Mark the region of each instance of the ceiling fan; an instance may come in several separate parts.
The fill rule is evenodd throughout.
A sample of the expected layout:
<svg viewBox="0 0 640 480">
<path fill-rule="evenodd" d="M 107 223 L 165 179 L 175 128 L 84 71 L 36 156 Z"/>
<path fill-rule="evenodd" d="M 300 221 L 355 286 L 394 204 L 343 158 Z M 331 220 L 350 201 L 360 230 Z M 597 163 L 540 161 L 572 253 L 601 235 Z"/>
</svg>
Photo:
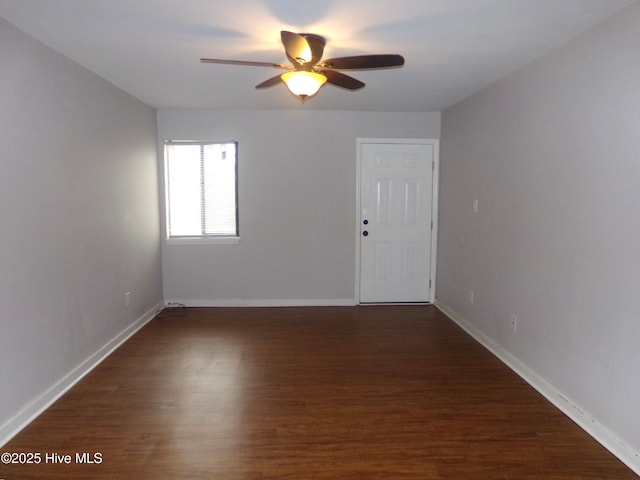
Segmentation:
<svg viewBox="0 0 640 480">
<path fill-rule="evenodd" d="M 393 54 L 364 55 L 343 57 L 322 60 L 326 39 L 319 35 L 308 33 L 295 33 L 287 31 L 281 31 L 281 39 L 290 65 L 277 63 L 221 59 L 201 58 L 201 62 L 206 63 L 251 66 L 268 67 L 288 70 L 287 72 L 270 78 L 254 87 L 260 89 L 270 87 L 284 82 L 292 93 L 297 96 L 303 101 L 316 93 L 326 83 L 350 90 L 358 90 L 366 85 L 362 82 L 337 70 L 353 70 L 378 69 L 403 66 L 405 60 L 401 55 Z"/>
</svg>

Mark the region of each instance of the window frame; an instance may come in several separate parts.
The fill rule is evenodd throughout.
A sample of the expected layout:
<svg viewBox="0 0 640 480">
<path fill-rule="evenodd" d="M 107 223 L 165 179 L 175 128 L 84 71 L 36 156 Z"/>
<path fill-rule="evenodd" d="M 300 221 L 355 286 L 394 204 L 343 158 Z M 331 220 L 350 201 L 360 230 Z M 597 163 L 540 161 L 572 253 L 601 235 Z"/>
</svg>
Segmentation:
<svg viewBox="0 0 640 480">
<path fill-rule="evenodd" d="M 165 231 L 164 240 L 169 245 L 197 245 L 220 244 L 238 244 L 240 240 L 239 194 L 238 190 L 239 178 L 238 172 L 239 166 L 238 141 L 209 141 L 187 140 L 165 140 L 163 144 L 164 164 L 164 204 L 165 212 L 164 216 L 165 226 Z M 169 157 L 167 153 L 167 147 L 172 145 L 199 146 L 202 148 L 207 145 L 223 145 L 225 144 L 235 144 L 235 150 L 234 175 L 235 205 L 235 235 L 204 234 L 200 235 L 170 235 L 170 216 Z"/>
</svg>

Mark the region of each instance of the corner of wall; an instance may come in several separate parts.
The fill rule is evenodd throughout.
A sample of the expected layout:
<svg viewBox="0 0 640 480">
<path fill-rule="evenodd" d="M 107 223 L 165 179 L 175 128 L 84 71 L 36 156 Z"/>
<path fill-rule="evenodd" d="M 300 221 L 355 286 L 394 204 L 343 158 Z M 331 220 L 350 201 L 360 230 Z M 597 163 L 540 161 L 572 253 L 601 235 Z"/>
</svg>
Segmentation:
<svg viewBox="0 0 640 480">
<path fill-rule="evenodd" d="M 130 325 L 125 328 L 117 335 L 41 394 L 26 405 L 10 419 L 0 426 L 0 448 L 7 443 L 25 427 L 88 374 L 121 345 L 154 318 L 158 312 L 163 308 L 163 304 L 159 303 L 146 312 Z"/>
<path fill-rule="evenodd" d="M 434 306 L 471 336 L 537 391 L 563 413 L 605 448 L 637 474 L 640 475 L 640 452 L 636 451 L 606 427 L 600 423 L 580 406 L 523 362 L 504 349 L 456 311 L 448 305 L 436 299 Z"/>
</svg>

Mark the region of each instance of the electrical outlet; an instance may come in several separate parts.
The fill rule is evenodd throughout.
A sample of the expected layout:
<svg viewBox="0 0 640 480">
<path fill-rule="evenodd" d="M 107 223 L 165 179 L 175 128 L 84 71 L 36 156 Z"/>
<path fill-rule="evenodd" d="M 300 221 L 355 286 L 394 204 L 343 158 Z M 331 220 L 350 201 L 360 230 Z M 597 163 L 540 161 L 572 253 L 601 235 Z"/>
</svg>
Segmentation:
<svg viewBox="0 0 640 480">
<path fill-rule="evenodd" d="M 125 295 L 125 306 L 130 306 L 131 302 L 131 292 L 126 292 Z"/>
<path fill-rule="evenodd" d="M 468 293 L 468 300 L 470 304 L 474 304 L 474 291 L 470 289 Z"/>
<path fill-rule="evenodd" d="M 518 319 L 516 315 L 512 314 L 511 317 L 511 326 L 513 331 L 517 331 L 517 327 Z"/>
<path fill-rule="evenodd" d="M 478 213 L 479 205 L 479 204 L 478 200 L 474 200 L 472 209 L 474 213 Z"/>
</svg>

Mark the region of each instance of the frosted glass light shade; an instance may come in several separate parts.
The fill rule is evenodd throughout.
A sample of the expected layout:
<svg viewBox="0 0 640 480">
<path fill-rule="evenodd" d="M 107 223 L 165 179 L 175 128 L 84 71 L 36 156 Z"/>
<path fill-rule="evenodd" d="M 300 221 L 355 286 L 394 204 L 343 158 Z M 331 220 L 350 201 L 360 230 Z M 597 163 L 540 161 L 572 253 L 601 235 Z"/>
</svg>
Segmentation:
<svg viewBox="0 0 640 480">
<path fill-rule="evenodd" d="M 282 74 L 281 77 L 291 92 L 295 95 L 304 99 L 317 93 L 323 84 L 327 81 L 327 77 L 318 73 L 306 71 L 293 71 Z"/>
</svg>

